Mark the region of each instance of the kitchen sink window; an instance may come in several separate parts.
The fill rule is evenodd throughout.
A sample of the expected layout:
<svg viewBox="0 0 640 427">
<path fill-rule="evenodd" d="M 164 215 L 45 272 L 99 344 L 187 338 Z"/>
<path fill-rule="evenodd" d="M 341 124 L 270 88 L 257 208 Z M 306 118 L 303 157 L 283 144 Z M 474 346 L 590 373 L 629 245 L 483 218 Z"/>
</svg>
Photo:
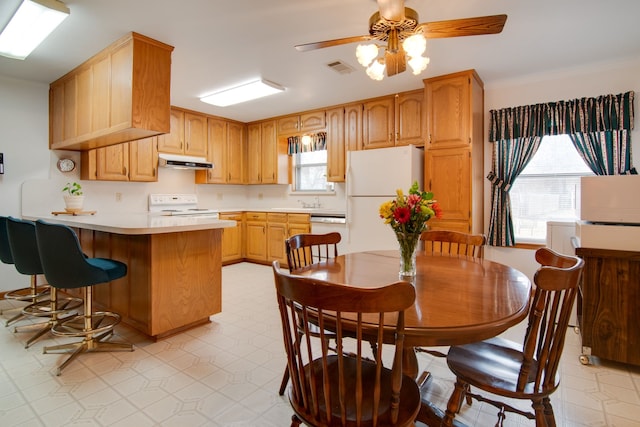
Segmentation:
<svg viewBox="0 0 640 427">
<path fill-rule="evenodd" d="M 579 208 L 580 180 L 581 176 L 594 175 L 580 156 L 571 141 L 569 135 L 544 136 L 540 147 L 527 166 L 515 181 L 510 193 L 514 231 L 516 242 L 544 242 L 546 235 L 546 222 L 554 220 L 574 220 L 579 218 Z"/>
<path fill-rule="evenodd" d="M 318 151 L 313 151 L 297 153 L 294 155 L 295 173 L 295 191 L 310 191 L 314 192 L 321 191 L 327 191 L 327 181 L 326 177 L 327 167 L 327 150 L 320 150 Z"/>
</svg>

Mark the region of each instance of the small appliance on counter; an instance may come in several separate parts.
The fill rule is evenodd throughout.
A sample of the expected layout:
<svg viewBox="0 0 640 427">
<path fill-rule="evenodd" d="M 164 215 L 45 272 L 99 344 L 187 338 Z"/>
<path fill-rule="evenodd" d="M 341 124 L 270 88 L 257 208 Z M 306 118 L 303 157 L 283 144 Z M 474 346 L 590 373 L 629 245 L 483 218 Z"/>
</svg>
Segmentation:
<svg viewBox="0 0 640 427">
<path fill-rule="evenodd" d="M 581 247 L 617 250 L 640 251 L 640 175 L 615 175 L 611 176 L 589 176 L 581 178 L 581 215 L 576 227 L 576 233 Z"/>
<path fill-rule="evenodd" d="M 148 209 L 150 213 L 166 216 L 185 216 L 196 217 L 219 218 L 219 211 L 212 209 L 198 207 L 198 200 L 196 194 L 149 194 L 149 205 Z"/>
</svg>

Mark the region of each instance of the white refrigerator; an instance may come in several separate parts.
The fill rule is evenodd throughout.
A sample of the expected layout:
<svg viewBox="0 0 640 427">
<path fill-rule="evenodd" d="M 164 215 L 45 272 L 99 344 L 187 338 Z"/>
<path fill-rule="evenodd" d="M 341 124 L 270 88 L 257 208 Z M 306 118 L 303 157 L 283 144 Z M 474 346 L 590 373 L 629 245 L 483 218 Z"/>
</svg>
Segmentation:
<svg viewBox="0 0 640 427">
<path fill-rule="evenodd" d="M 354 252 L 373 250 L 390 250 L 397 249 L 398 245 L 394 234 L 391 228 L 379 215 L 379 206 L 384 202 L 395 198 L 397 189 L 401 189 L 406 195 L 413 182 L 417 181 L 421 190 L 423 189 L 424 163 L 424 150 L 415 146 L 409 145 L 396 147 L 357 151 L 348 151 L 347 156 L 347 175 L 346 179 L 347 213 L 347 252 Z"/>
</svg>

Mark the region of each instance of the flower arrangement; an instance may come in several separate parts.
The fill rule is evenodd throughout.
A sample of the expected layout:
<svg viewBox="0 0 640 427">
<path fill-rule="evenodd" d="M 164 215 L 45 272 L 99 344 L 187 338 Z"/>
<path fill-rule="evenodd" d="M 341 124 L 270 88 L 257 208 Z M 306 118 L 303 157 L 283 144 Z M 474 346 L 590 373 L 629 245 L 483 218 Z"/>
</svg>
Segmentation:
<svg viewBox="0 0 640 427">
<path fill-rule="evenodd" d="M 379 209 L 380 216 L 386 224 L 390 225 L 395 233 L 400 246 L 401 259 L 400 270 L 400 276 L 415 276 L 415 250 L 419 241 L 420 235 L 426 228 L 427 222 L 431 217 L 442 218 L 442 212 L 438 203 L 433 198 L 433 193 L 419 190 L 418 183 L 414 182 L 406 196 L 401 189 L 397 189 L 397 197 L 393 200 L 383 203 Z"/>
</svg>

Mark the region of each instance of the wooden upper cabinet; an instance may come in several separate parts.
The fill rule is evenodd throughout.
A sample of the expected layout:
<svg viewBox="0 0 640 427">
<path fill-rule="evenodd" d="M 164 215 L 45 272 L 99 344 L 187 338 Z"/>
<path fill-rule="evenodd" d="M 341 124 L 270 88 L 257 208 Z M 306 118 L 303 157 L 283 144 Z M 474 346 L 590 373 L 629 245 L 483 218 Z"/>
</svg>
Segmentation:
<svg viewBox="0 0 640 427">
<path fill-rule="evenodd" d="M 195 174 L 196 183 L 241 184 L 245 184 L 244 165 L 244 139 L 245 125 L 240 123 L 218 118 L 209 117 L 207 121 L 208 137 L 207 159 L 213 163 L 213 168 L 208 170 L 197 170 Z"/>
<path fill-rule="evenodd" d="M 158 154 L 157 149 L 157 137 L 151 137 L 125 143 L 116 144 L 91 150 L 82 151 L 81 166 L 81 179 L 86 180 L 152 182 L 157 181 Z"/>
<path fill-rule="evenodd" d="M 396 101 L 395 110 L 396 114 L 395 121 L 395 145 L 407 145 L 411 144 L 419 146 L 423 146 L 425 142 L 425 119 L 426 117 L 424 105 L 424 90 L 420 90 L 407 92 L 396 95 Z"/>
<path fill-rule="evenodd" d="M 184 111 L 173 107 L 170 114 L 171 118 L 171 132 L 160 136 L 158 142 L 158 149 L 160 152 L 199 157 L 206 157 L 207 153 L 207 118 L 205 115 Z"/>
<path fill-rule="evenodd" d="M 363 107 L 363 103 L 357 103 L 355 104 L 349 104 L 344 107 L 344 142 L 347 151 L 355 151 L 363 149 L 363 136 L 362 127 Z"/>
<path fill-rule="evenodd" d="M 346 156 L 345 141 L 345 111 L 343 107 L 326 110 L 327 126 L 327 137 L 326 141 L 327 147 L 327 181 L 334 182 L 345 182 L 346 163 L 345 160 Z"/>
<path fill-rule="evenodd" d="M 323 110 L 314 111 L 280 118 L 277 121 L 277 135 L 289 135 L 325 129 L 326 123 L 325 111 Z"/>
<path fill-rule="evenodd" d="M 425 80 L 425 94 L 427 102 L 427 125 L 428 143 L 431 148 L 466 147 L 471 144 L 470 126 L 471 120 L 470 102 L 471 98 L 471 76 L 464 74 L 458 74 L 448 78 L 439 77 Z"/>
<path fill-rule="evenodd" d="M 260 123 L 255 123 L 247 125 L 247 184 L 258 184 L 262 183 L 262 128 Z"/>
<path fill-rule="evenodd" d="M 286 148 L 286 138 L 278 139 L 275 120 L 266 120 L 268 121 L 252 123 L 247 126 L 247 183 L 252 184 L 286 184 L 288 181 L 288 160 Z"/>
<path fill-rule="evenodd" d="M 394 97 L 386 97 L 364 103 L 363 112 L 363 148 L 368 149 L 390 147 L 394 145 L 394 140 L 395 102 Z"/>
<path fill-rule="evenodd" d="M 85 150 L 121 143 L 169 132 L 171 55 L 173 47 L 136 33 L 129 33 L 50 85 L 49 99 L 50 149 Z"/>
</svg>

